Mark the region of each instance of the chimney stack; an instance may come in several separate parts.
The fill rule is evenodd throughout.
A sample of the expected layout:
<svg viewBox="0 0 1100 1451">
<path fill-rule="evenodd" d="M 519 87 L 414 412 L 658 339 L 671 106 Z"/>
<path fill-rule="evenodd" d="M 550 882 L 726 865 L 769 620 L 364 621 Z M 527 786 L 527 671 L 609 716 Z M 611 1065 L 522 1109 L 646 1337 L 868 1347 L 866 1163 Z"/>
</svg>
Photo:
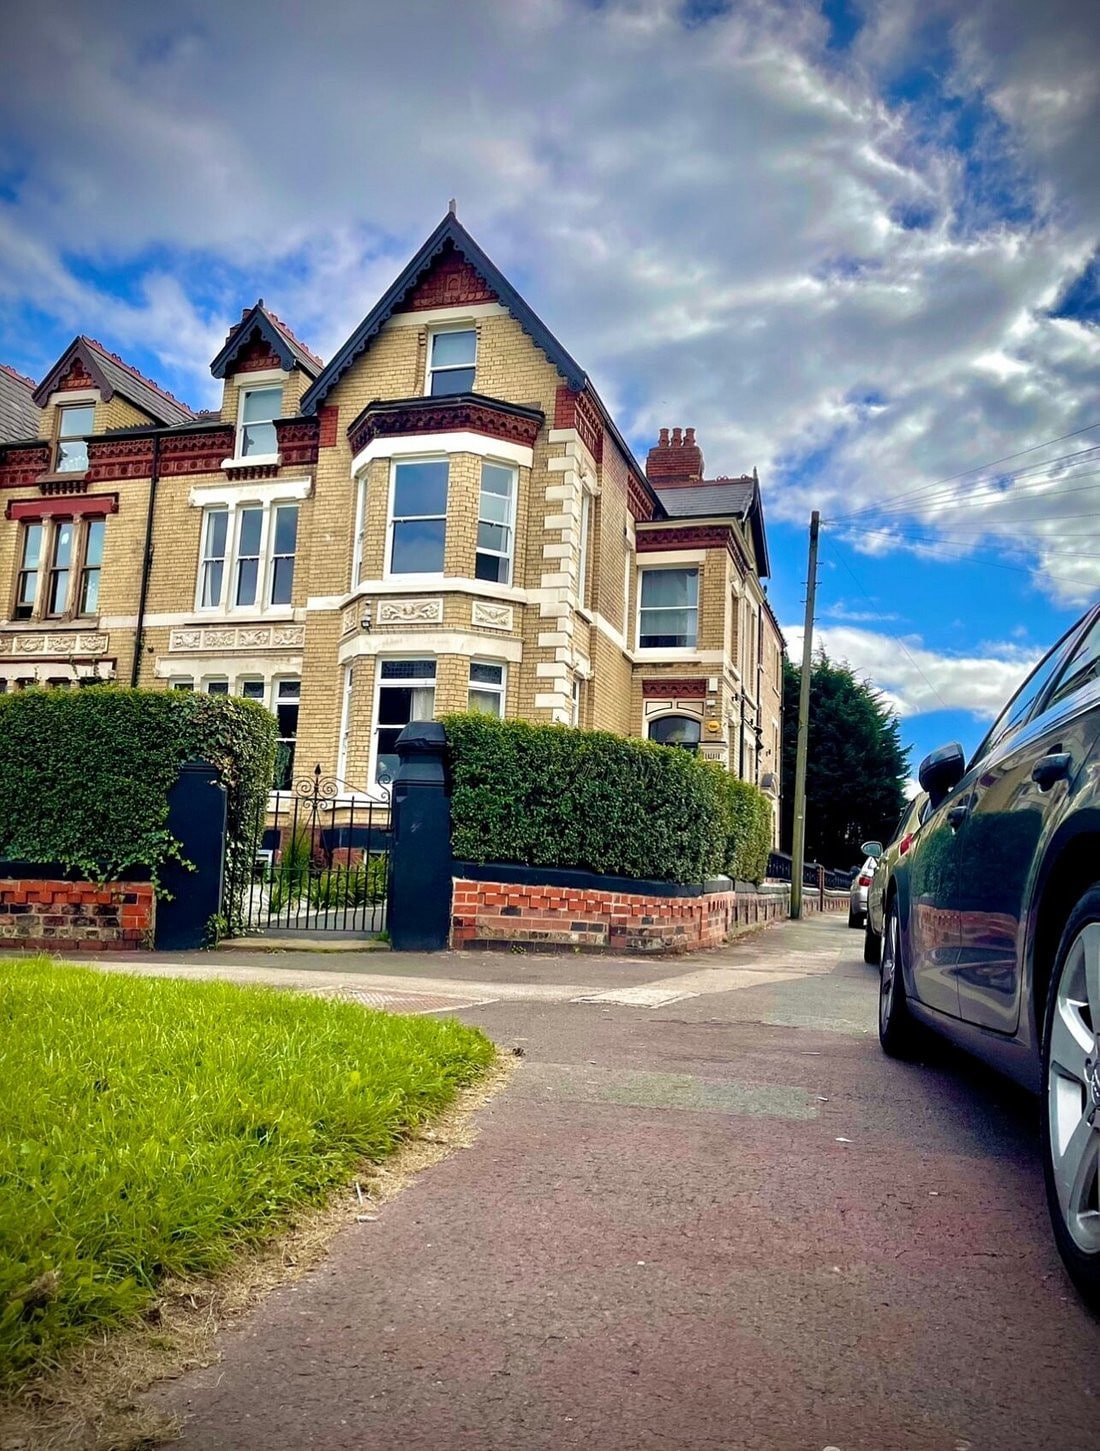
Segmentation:
<svg viewBox="0 0 1100 1451">
<path fill-rule="evenodd" d="M 648 451 L 646 476 L 655 488 L 667 488 L 697 485 L 703 480 L 704 463 L 701 451 L 695 440 L 695 429 L 675 427 L 671 431 L 667 428 L 659 429 L 659 442 Z"/>
</svg>

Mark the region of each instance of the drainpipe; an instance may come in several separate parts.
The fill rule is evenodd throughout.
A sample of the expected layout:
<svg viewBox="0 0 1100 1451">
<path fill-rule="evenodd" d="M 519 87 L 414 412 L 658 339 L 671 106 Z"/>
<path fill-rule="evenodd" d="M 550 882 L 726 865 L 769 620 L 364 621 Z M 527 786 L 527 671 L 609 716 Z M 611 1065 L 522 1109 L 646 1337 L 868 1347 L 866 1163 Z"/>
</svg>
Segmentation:
<svg viewBox="0 0 1100 1451">
<path fill-rule="evenodd" d="M 143 645 L 143 629 L 153 554 L 152 537 L 159 472 L 160 452 L 160 433 L 153 436 L 153 457 L 148 498 L 145 538 L 130 685 L 134 688 L 138 686 Z"/>
</svg>

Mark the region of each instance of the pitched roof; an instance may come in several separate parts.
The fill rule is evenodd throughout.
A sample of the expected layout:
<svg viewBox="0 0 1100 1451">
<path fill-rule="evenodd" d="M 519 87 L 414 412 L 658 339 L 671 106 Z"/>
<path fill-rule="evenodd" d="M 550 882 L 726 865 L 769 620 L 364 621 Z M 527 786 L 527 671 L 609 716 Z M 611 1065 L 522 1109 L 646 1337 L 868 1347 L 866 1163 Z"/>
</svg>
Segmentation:
<svg viewBox="0 0 1100 1451">
<path fill-rule="evenodd" d="M 569 386 L 579 391 L 587 385 L 588 377 L 450 211 L 344 344 L 304 396 L 302 402 L 303 412 L 313 412 L 352 364 L 364 351 L 402 301 L 450 243 L 465 257 L 506 308 L 557 368 Z"/>
<path fill-rule="evenodd" d="M 298 339 L 286 323 L 265 306 L 262 298 L 250 308 L 243 310 L 240 321 L 230 329 L 223 347 L 210 365 L 213 377 L 224 378 L 231 369 L 231 365 L 254 331 L 258 331 L 266 343 L 279 357 L 281 364 L 288 371 L 295 366 L 301 367 L 313 379 L 324 369 L 323 360 Z"/>
<path fill-rule="evenodd" d="M 42 406 L 74 359 L 78 359 L 95 381 L 106 402 L 117 392 L 158 423 L 171 425 L 189 421 L 194 416 L 190 408 L 97 341 L 84 335 L 78 335 L 38 386 L 34 394 L 35 402 Z"/>
<path fill-rule="evenodd" d="M 720 477 L 714 480 L 703 480 L 697 485 L 656 488 L 655 492 L 670 519 L 734 516 L 751 530 L 758 576 L 765 579 L 771 575 L 758 479 L 755 474 L 733 479 Z"/>
<path fill-rule="evenodd" d="M 303 396 L 302 413 L 313 413 L 356 359 L 365 351 L 375 336 L 444 250 L 450 245 L 463 255 L 517 322 L 554 365 L 568 386 L 578 392 L 586 390 L 599 408 L 605 424 L 632 470 L 649 485 L 644 472 L 584 371 L 457 219 L 450 211 L 339 350 Z"/>
<path fill-rule="evenodd" d="M 0 364 L 0 442 L 14 442 L 34 438 L 38 431 L 40 410 L 34 401 L 35 383 L 4 364 Z"/>
</svg>

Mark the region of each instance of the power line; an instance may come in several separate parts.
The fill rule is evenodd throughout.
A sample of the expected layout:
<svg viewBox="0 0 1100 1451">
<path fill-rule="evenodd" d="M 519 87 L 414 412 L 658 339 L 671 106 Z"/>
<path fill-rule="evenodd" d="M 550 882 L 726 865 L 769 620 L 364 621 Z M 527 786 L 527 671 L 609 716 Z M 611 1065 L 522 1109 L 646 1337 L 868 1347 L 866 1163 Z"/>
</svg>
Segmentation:
<svg viewBox="0 0 1100 1451">
<path fill-rule="evenodd" d="M 955 480 L 944 480 L 894 496 L 888 496 L 883 503 L 871 503 L 839 515 L 831 516 L 827 523 L 872 513 L 903 509 L 909 513 L 915 503 L 917 507 L 942 499 L 967 505 L 970 498 L 944 486 Z M 985 484 L 990 486 L 1023 480 L 1038 471 L 1045 471 L 1060 463 L 1071 463 L 1076 460 L 1092 462 L 1100 449 L 1100 445 L 1094 445 L 1003 474 L 990 474 L 988 478 L 972 480 L 970 487 L 976 489 Z M 1066 469 L 1049 482 L 1057 482 L 1062 478 L 1073 477 Z M 1036 483 L 1047 482 L 1043 480 L 1032 480 Z M 989 464 L 983 472 L 994 466 Z"/>
<path fill-rule="evenodd" d="M 1100 486 L 1093 484 L 1084 485 L 1079 488 L 1066 488 L 1054 487 L 1064 482 L 1073 484 L 1083 479 L 1100 477 L 1100 469 L 1084 472 L 1068 473 L 1053 479 L 1026 480 L 1010 490 L 995 491 L 981 496 L 954 500 L 948 506 L 938 509 L 938 514 L 953 513 L 966 509 L 992 508 L 1021 499 L 1024 503 L 1032 500 L 1039 502 L 1052 497 L 1059 499 L 1079 493 L 1096 493 Z M 856 513 L 833 516 L 823 522 L 830 525 L 858 522 L 863 517 L 917 517 L 917 509 L 902 506 L 894 508 L 870 509 Z M 923 501 L 919 507 L 938 501 Z"/>
</svg>

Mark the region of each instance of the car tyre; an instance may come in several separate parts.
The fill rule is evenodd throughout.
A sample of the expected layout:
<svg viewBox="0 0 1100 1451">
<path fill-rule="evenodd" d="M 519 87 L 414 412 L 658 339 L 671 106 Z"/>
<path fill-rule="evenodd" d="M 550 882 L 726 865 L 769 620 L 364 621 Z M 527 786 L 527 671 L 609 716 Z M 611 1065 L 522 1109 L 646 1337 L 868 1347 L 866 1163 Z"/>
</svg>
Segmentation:
<svg viewBox="0 0 1100 1451">
<path fill-rule="evenodd" d="M 879 935 L 873 931 L 868 918 L 865 928 L 864 938 L 863 957 L 865 963 L 871 965 L 878 966 L 881 962 L 882 941 Z"/>
<path fill-rule="evenodd" d="M 1100 887 L 1093 886 L 1082 896 L 1066 924 L 1054 963 L 1044 1016 L 1041 1132 L 1046 1193 L 1056 1244 L 1070 1278 L 1090 1308 L 1100 1313 Z"/>
<path fill-rule="evenodd" d="M 891 1057 L 904 1058 L 911 1056 L 917 1044 L 920 1029 L 909 1013 L 901 962 L 901 935 L 896 899 L 889 904 L 883 928 L 879 996 L 879 1037 L 883 1051 Z"/>
<path fill-rule="evenodd" d="M 862 924 L 862 915 L 850 907 L 848 917 L 848 929 L 858 929 Z"/>
</svg>

